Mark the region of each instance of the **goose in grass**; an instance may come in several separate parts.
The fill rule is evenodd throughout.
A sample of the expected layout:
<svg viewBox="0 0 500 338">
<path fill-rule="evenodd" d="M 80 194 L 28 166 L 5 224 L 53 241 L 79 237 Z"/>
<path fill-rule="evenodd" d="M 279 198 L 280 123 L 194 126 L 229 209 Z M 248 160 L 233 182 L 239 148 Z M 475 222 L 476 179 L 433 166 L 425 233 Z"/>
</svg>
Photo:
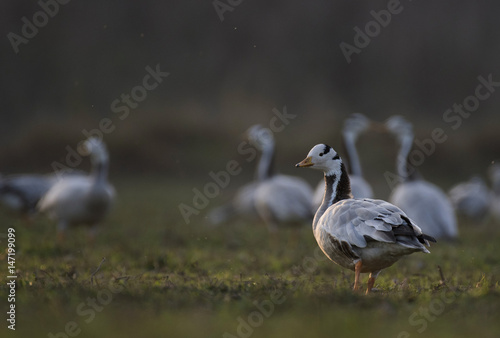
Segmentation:
<svg viewBox="0 0 500 338">
<path fill-rule="evenodd" d="M 51 187 L 38 203 L 38 208 L 40 212 L 46 213 L 49 217 L 57 222 L 58 237 L 61 241 L 68 226 L 83 224 L 91 227 L 91 237 L 95 234 L 96 226 L 108 213 L 115 195 L 114 189 L 107 179 L 108 173 L 108 154 L 105 146 L 103 142 L 96 138 L 89 138 L 84 143 L 83 148 L 87 151 L 90 156 L 92 167 L 92 172 L 88 175 L 70 176 L 64 177 Z"/>
<path fill-rule="evenodd" d="M 373 191 L 369 183 L 365 180 L 363 176 L 361 164 L 355 144 L 358 138 L 361 134 L 369 129 L 372 123 L 364 114 L 356 113 L 351 115 L 345 120 L 342 132 L 343 143 L 346 151 L 348 172 L 351 184 L 352 195 L 356 198 L 373 198 Z M 324 182 L 320 181 L 315 191 L 313 204 L 316 210 L 322 202 L 324 191 Z"/>
<path fill-rule="evenodd" d="M 448 194 L 453 205 L 456 211 L 471 219 L 479 221 L 485 219 L 489 212 L 491 200 L 491 194 L 487 185 L 479 176 L 474 176 L 468 181 L 460 183 L 454 186 L 449 190 Z"/>
<path fill-rule="evenodd" d="M 356 199 L 352 197 L 349 177 L 341 158 L 333 148 L 324 144 L 318 144 L 312 148 L 305 159 L 295 166 L 300 167 L 308 167 L 324 171 L 325 191 L 322 203 L 315 215 L 312 226 L 314 235 L 319 246 L 326 256 L 335 263 L 355 272 L 354 290 L 360 290 L 360 273 L 370 273 L 366 293 L 370 293 L 374 285 L 376 278 L 382 269 L 389 267 L 402 257 L 418 251 L 428 253 L 429 240 L 435 242 L 434 238 L 425 234 L 421 230 L 402 210 L 386 201 L 374 199 Z"/>
<path fill-rule="evenodd" d="M 257 213 L 267 225 L 270 232 L 275 233 L 280 227 L 293 227 L 297 228 L 313 218 L 312 205 L 313 192 L 311 187 L 305 180 L 293 176 L 278 174 L 274 173 L 274 155 L 275 143 L 272 133 L 269 129 L 258 126 L 254 126 L 248 131 L 249 142 L 257 148 L 260 152 L 260 157 L 257 169 L 257 183 L 254 193 L 253 200 Z"/>
<path fill-rule="evenodd" d="M 401 181 L 393 190 L 390 196 L 389 201 L 404 210 L 406 214 L 418 224 L 419 224 L 424 232 L 438 239 L 455 239 L 458 235 L 458 231 L 456 218 L 453 207 L 449 198 L 439 187 L 423 179 L 418 173 L 416 169 L 408 165 L 410 152 L 412 148 L 414 136 L 412 124 L 400 116 L 393 116 L 385 122 L 385 126 L 398 140 L 400 147 L 396 163 L 398 176 Z"/>
</svg>

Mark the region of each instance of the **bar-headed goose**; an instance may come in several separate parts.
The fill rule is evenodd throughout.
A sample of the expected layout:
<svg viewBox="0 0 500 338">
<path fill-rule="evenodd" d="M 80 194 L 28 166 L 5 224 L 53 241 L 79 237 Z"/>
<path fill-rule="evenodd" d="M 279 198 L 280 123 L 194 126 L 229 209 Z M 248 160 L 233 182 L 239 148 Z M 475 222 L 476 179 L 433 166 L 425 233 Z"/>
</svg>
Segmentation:
<svg viewBox="0 0 500 338">
<path fill-rule="evenodd" d="M 453 207 L 447 195 L 437 186 L 423 179 L 419 174 L 416 169 L 408 165 L 410 153 L 413 143 L 414 136 L 412 124 L 402 117 L 396 115 L 388 119 L 385 123 L 386 128 L 396 137 L 400 145 L 399 151 L 396 163 L 398 176 L 401 181 L 393 190 L 389 198 L 390 202 L 396 205 L 406 212 L 409 217 L 419 224 L 424 232 L 438 239 L 455 239 L 458 235 L 458 231 L 456 218 Z"/>
<path fill-rule="evenodd" d="M 39 210 L 58 222 L 58 235 L 61 239 L 67 227 L 75 225 L 82 224 L 90 226 L 92 231 L 95 231 L 95 227 L 108 213 L 115 195 L 114 189 L 107 180 L 108 172 L 108 154 L 105 146 L 103 142 L 96 138 L 90 138 L 84 142 L 84 147 L 89 154 L 92 164 L 92 171 L 89 175 L 81 176 L 69 176 L 63 177 L 55 184 L 50 189 L 42 198 L 38 204 Z"/>
<path fill-rule="evenodd" d="M 373 198 L 373 191 L 370 184 L 364 179 L 360 159 L 356 147 L 356 141 L 361 134 L 369 129 L 372 123 L 365 115 L 358 113 L 353 113 L 344 121 L 344 125 L 342 131 L 342 137 L 346 152 L 347 160 L 346 164 L 351 184 L 351 189 L 352 193 L 355 198 Z M 324 193 L 324 183 L 320 182 L 315 191 L 313 204 L 316 209 L 321 205 Z"/>
<path fill-rule="evenodd" d="M 253 199 L 256 211 L 263 221 L 267 224 L 269 231 L 275 232 L 282 226 L 288 227 L 292 226 L 296 227 L 313 218 L 312 205 L 313 191 L 307 182 L 300 178 L 288 175 L 276 174 L 274 171 L 274 153 L 275 145 L 273 135 L 269 129 L 255 126 L 250 129 L 248 134 L 249 142 L 257 148 L 260 152 L 260 157 L 257 169 L 257 185 L 255 189 Z"/>
<path fill-rule="evenodd" d="M 421 229 L 399 208 L 383 200 L 369 199 L 354 199 L 351 193 L 349 177 L 342 160 L 334 149 L 324 144 L 318 144 L 312 148 L 305 159 L 295 166 L 300 167 L 308 167 L 324 171 L 325 189 L 324 198 L 314 217 L 313 224 L 313 232 L 319 246 L 326 256 L 338 265 L 355 271 L 354 291 L 360 288 L 360 273 L 370 273 L 366 294 L 370 292 L 378 275 L 382 269 L 389 267 L 403 256 L 419 251 L 429 253 L 425 245 L 429 245 L 428 241 L 435 241 L 432 237 L 422 233 Z"/>
</svg>

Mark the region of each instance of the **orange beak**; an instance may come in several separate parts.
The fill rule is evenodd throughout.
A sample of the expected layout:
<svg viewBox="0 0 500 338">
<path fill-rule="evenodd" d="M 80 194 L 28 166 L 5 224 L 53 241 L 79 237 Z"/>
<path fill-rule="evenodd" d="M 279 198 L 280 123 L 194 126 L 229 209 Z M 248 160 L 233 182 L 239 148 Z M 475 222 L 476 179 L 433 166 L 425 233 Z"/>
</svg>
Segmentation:
<svg viewBox="0 0 500 338">
<path fill-rule="evenodd" d="M 296 167 L 309 167 L 314 165 L 314 163 L 312 161 L 311 157 L 307 157 L 302 161 L 296 164 Z"/>
</svg>

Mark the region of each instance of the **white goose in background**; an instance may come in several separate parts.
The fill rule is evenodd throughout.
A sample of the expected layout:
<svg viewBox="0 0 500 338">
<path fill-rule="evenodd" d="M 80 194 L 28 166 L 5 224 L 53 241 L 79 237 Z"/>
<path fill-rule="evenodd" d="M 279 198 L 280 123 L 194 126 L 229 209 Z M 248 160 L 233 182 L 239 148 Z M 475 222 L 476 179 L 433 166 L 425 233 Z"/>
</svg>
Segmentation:
<svg viewBox="0 0 500 338">
<path fill-rule="evenodd" d="M 488 171 L 489 176 L 492 183 L 492 192 L 490 206 L 490 211 L 493 216 L 498 220 L 500 220 L 500 164 L 494 163 L 496 164 L 491 165 Z"/>
<path fill-rule="evenodd" d="M 44 195 L 38 204 L 38 209 L 47 215 L 58 223 L 58 236 L 61 241 L 68 226 L 83 224 L 91 227 L 91 236 L 95 234 L 96 226 L 108 213 L 115 195 L 114 189 L 107 181 L 109 160 L 106 148 L 103 142 L 96 138 L 90 138 L 84 142 L 84 147 L 90 155 L 92 166 L 92 171 L 89 175 L 81 176 L 70 176 L 64 177 L 51 187 L 49 191 Z"/>
<path fill-rule="evenodd" d="M 447 195 L 437 186 L 421 178 L 415 168 L 408 167 L 408 159 L 413 143 L 414 138 L 412 124 L 400 116 L 393 116 L 385 122 L 386 128 L 396 137 L 400 145 L 399 151 L 396 163 L 398 176 L 402 181 L 393 190 L 389 198 L 390 202 L 398 206 L 413 220 L 421 227 L 424 232 L 437 239 L 455 239 L 458 235 L 458 231 L 456 218 L 453 207 Z"/>
<path fill-rule="evenodd" d="M 312 205 L 313 191 L 307 182 L 301 178 L 274 173 L 274 151 L 275 145 L 272 133 L 269 129 L 255 126 L 250 129 L 248 134 L 250 143 L 256 147 L 261 153 L 257 169 L 257 175 L 258 183 L 254 192 L 254 202 L 255 208 L 258 214 L 267 225 L 270 232 L 275 233 L 280 227 L 298 227 L 313 218 Z"/>
<path fill-rule="evenodd" d="M 489 212 L 491 200 L 492 197 L 488 187 L 484 181 L 478 176 L 474 176 L 468 181 L 460 183 L 454 186 L 449 190 L 448 194 L 455 210 L 471 219 L 478 220 L 484 220 Z"/>
<path fill-rule="evenodd" d="M 370 292 L 380 271 L 392 265 L 403 256 L 419 251 L 429 253 L 425 245 L 429 246 L 428 241 L 436 241 L 432 237 L 422 233 L 421 229 L 399 208 L 383 200 L 371 199 L 354 199 L 351 193 L 349 177 L 342 160 L 334 149 L 324 144 L 318 144 L 312 148 L 305 159 L 295 166 L 300 167 L 309 167 L 324 171 L 325 189 L 324 198 L 314 217 L 313 224 L 313 233 L 320 248 L 329 259 L 341 266 L 355 271 L 354 291 L 360 288 L 360 273 L 370 273 L 366 294 Z"/>
<path fill-rule="evenodd" d="M 368 129 L 369 129 L 372 123 L 365 115 L 358 113 L 353 113 L 344 122 L 342 133 L 344 146 L 346 151 L 348 172 L 351 184 L 351 190 L 354 198 L 373 198 L 373 191 L 369 183 L 365 180 L 363 176 L 361 164 L 355 144 L 359 136 Z M 315 207 L 314 211 L 321 205 L 324 193 L 324 182 L 321 181 L 315 190 L 313 204 Z"/>
</svg>

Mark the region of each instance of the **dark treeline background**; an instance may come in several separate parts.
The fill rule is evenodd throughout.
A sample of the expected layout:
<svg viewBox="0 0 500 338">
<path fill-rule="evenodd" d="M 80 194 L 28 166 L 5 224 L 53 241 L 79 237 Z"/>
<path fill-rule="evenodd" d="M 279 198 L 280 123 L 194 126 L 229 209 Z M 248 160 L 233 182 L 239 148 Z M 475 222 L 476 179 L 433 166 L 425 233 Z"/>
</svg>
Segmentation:
<svg viewBox="0 0 500 338">
<path fill-rule="evenodd" d="M 374 19 L 370 12 L 386 9 L 389 1 L 245 1 L 225 12 L 221 21 L 212 1 L 73 1 L 59 7 L 58 12 L 28 43 L 19 45 L 19 53 L 15 53 L 8 38 L 9 31 L 21 36 L 24 16 L 31 20 L 41 8 L 37 1 L 4 0 L 0 4 L 1 26 L 3 37 L 0 85 L 2 96 L 0 132 L 0 171 L 6 173 L 33 171 L 49 172 L 53 161 L 64 161 L 67 145 L 73 147 L 84 138 L 81 130 L 97 128 L 102 118 L 111 118 L 115 129 L 105 136 L 112 156 L 112 173 L 158 172 L 184 177 L 193 173 L 202 175 L 222 167 L 230 159 L 240 156 L 236 150 L 242 132 L 253 123 L 268 124 L 274 107 L 297 116 L 282 133 L 276 135 L 280 156 L 280 167 L 303 158 L 312 145 L 321 142 L 338 144 L 342 120 L 351 112 L 361 112 L 380 122 L 392 114 L 403 114 L 415 123 L 417 139 L 426 139 L 436 127 L 444 129 L 448 138 L 426 161 L 421 170 L 448 183 L 477 173 L 484 175 L 486 166 L 498 157 L 500 92 L 495 92 L 455 131 L 443 118 L 443 112 L 473 94 L 480 75 L 500 81 L 500 31 L 498 21 L 500 5 L 497 1 L 400 1 L 402 9 L 380 33 L 348 63 L 339 46 L 342 41 L 354 45 L 354 26 L 362 28 Z M 122 120 L 111 110 L 111 102 L 141 83 L 148 66 L 157 66 L 171 74 Z M 364 166 L 379 168 L 380 173 L 393 167 L 394 143 L 389 139 L 377 135 L 359 141 Z"/>
</svg>

